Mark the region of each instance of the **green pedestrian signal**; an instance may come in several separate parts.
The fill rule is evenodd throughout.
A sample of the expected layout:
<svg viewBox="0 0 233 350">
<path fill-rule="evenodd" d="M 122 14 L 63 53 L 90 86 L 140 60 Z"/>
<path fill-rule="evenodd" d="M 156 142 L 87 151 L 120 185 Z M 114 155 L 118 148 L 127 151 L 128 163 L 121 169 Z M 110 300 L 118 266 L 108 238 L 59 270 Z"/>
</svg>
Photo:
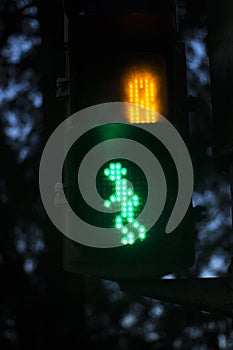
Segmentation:
<svg viewBox="0 0 233 350">
<path fill-rule="evenodd" d="M 104 207 L 109 208 L 114 207 L 120 211 L 120 215 L 117 215 L 115 219 L 115 227 L 120 231 L 122 235 L 121 242 L 124 245 L 128 244 L 133 245 L 137 239 L 144 240 L 146 237 L 146 228 L 142 225 L 136 220 L 137 216 L 136 210 L 140 204 L 140 200 L 139 196 L 135 193 L 131 185 L 125 176 L 127 175 L 127 169 L 123 167 L 121 163 L 110 163 L 108 168 L 105 168 L 104 175 L 107 179 L 113 183 L 113 187 L 115 192 L 104 203 Z"/>
</svg>

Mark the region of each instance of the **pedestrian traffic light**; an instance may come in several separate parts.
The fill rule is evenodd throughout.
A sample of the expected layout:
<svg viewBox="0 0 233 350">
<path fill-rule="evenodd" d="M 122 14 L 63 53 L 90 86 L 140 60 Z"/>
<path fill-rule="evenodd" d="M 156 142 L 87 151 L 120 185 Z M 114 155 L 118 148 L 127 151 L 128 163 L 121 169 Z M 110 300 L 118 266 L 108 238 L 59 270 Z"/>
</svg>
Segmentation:
<svg viewBox="0 0 233 350">
<path fill-rule="evenodd" d="M 184 46 L 177 41 L 174 7 L 169 6 L 173 1 L 158 1 L 158 5 L 152 12 L 132 11 L 132 4 L 124 11 L 107 14 L 97 13 L 88 9 L 84 11 L 70 8 L 70 1 L 65 5 L 69 20 L 69 59 L 71 108 L 72 114 L 81 110 L 79 129 L 70 127 L 65 138 L 72 138 L 76 132 L 79 136 L 68 150 L 63 168 L 66 199 L 74 214 L 84 223 L 88 223 L 94 229 L 90 234 L 81 228 L 77 234 L 82 238 L 82 242 L 64 238 L 64 268 L 69 271 L 84 273 L 111 279 L 138 277 L 171 273 L 191 266 L 194 258 L 194 226 L 195 218 L 190 207 L 186 216 L 170 235 L 166 230 L 168 221 L 178 197 L 179 188 L 182 188 L 176 162 L 171 155 L 173 135 L 175 128 L 170 127 L 170 146 L 166 146 L 159 137 L 153 137 L 158 131 L 158 126 L 167 124 L 163 115 L 175 126 L 187 141 L 186 86 Z M 141 157 L 145 162 L 145 167 L 154 169 L 149 154 L 157 155 L 157 160 L 154 178 L 143 169 L 144 163 L 137 164 L 135 160 L 138 154 L 144 154 L 141 145 L 149 151 L 147 155 Z M 122 120 L 117 122 L 111 115 L 111 107 L 114 102 L 128 103 L 117 105 L 116 111 L 124 110 Z M 106 239 L 96 243 L 96 232 L 100 232 L 100 237 L 103 231 Z M 95 196 L 102 205 L 102 212 L 95 210 Z M 92 109 L 93 120 L 85 114 L 89 107 L 98 105 Z M 85 192 L 81 187 L 88 177 L 90 186 Z M 162 198 L 163 208 L 156 208 L 158 198 Z M 162 181 L 167 187 L 167 192 L 160 192 Z M 112 234 L 114 243 L 105 243 L 110 239 Z M 163 181 L 160 176 L 163 171 L 165 176 Z M 103 160 L 100 165 L 99 158 L 100 153 Z M 142 215 L 147 209 L 147 217 Z M 92 153 L 95 148 L 99 151 Z M 180 158 L 184 155 L 181 151 Z"/>
</svg>

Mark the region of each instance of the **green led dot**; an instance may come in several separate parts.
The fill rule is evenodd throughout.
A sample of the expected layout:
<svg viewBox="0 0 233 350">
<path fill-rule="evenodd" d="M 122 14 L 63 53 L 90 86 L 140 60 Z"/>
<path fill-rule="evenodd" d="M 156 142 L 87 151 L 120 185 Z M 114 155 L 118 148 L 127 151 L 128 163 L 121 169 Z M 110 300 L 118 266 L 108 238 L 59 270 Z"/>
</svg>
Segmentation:
<svg viewBox="0 0 233 350">
<path fill-rule="evenodd" d="M 128 214 L 129 217 L 132 217 L 133 215 L 132 211 L 131 213 L 130 211 Z"/>
<path fill-rule="evenodd" d="M 108 168 L 107 168 L 104 170 L 104 174 L 107 176 L 109 176 L 110 172 Z"/>
<path fill-rule="evenodd" d="M 110 171 L 111 175 L 115 175 L 115 171 L 113 170 Z"/>
<path fill-rule="evenodd" d="M 138 201 L 138 196 L 136 195 L 134 195 L 133 198 L 134 201 Z"/>
<path fill-rule="evenodd" d="M 116 169 L 121 169 L 121 163 L 116 163 Z"/>
<path fill-rule="evenodd" d="M 122 210 L 124 212 L 128 211 L 127 210 L 126 207 L 123 207 Z"/>
<path fill-rule="evenodd" d="M 130 211 L 134 210 L 133 209 L 131 206 L 127 209 Z"/>
<path fill-rule="evenodd" d="M 133 190 L 128 190 L 128 195 L 131 196 L 133 192 L 131 191 Z"/>
<path fill-rule="evenodd" d="M 127 227 L 123 227 L 122 232 L 124 234 L 126 234 L 128 232 L 128 228 Z"/>
<path fill-rule="evenodd" d="M 122 185 L 127 185 L 127 180 L 122 180 Z"/>
<path fill-rule="evenodd" d="M 118 174 L 116 177 L 117 180 L 120 180 L 121 178 L 120 174 L 119 176 Z"/>
<path fill-rule="evenodd" d="M 113 176 L 110 176 L 110 180 L 113 181 L 115 181 L 115 176 L 111 175 Z"/>
<path fill-rule="evenodd" d="M 146 238 L 146 234 L 144 233 L 140 233 L 139 236 L 140 239 L 143 240 Z"/>
<path fill-rule="evenodd" d="M 139 224 L 136 220 L 133 225 L 134 228 L 138 228 L 139 226 Z"/>
<path fill-rule="evenodd" d="M 121 239 L 121 243 L 124 245 L 127 245 L 128 241 L 126 237 L 124 237 Z"/>
<path fill-rule="evenodd" d="M 116 185 L 120 187 L 121 186 L 121 182 L 119 180 L 118 182 L 117 180 Z"/>
<path fill-rule="evenodd" d="M 122 200 L 124 203 L 127 199 L 127 197 L 125 196 L 124 197 L 123 195 Z"/>
<path fill-rule="evenodd" d="M 115 164 L 114 163 L 110 163 L 110 169 L 115 169 Z"/>
<path fill-rule="evenodd" d="M 122 228 L 122 224 L 120 223 L 118 223 L 114 226 L 118 229 L 121 229 Z"/>
<path fill-rule="evenodd" d="M 122 217 L 126 218 L 127 216 L 127 214 L 126 213 L 122 213 Z"/>
<path fill-rule="evenodd" d="M 113 195 L 111 195 L 110 198 L 111 201 L 114 202 L 116 201 L 116 197 Z"/>
<path fill-rule="evenodd" d="M 138 202 L 134 201 L 134 205 L 135 207 L 139 205 L 139 202 L 137 201 Z"/>
<path fill-rule="evenodd" d="M 122 206 L 125 207 L 127 206 L 127 204 L 124 200 L 124 202 L 122 202 Z"/>
<path fill-rule="evenodd" d="M 145 227 L 141 225 L 139 228 L 139 232 L 142 233 L 146 232 L 145 231 Z"/>
<path fill-rule="evenodd" d="M 116 197 L 116 201 L 119 202 L 121 202 L 121 198 L 120 197 Z"/>
<path fill-rule="evenodd" d="M 131 201 L 129 201 L 128 204 L 131 208 L 132 206 L 133 205 Z"/>
<path fill-rule="evenodd" d="M 109 208 L 111 206 L 111 202 L 107 200 L 104 202 L 104 206 L 107 208 Z"/>
<path fill-rule="evenodd" d="M 128 174 L 127 173 L 127 169 L 126 168 L 122 168 L 121 170 L 121 174 L 124 175 Z"/>
<path fill-rule="evenodd" d="M 116 222 L 122 222 L 122 218 L 119 216 L 116 217 Z"/>
<path fill-rule="evenodd" d="M 133 222 L 133 218 L 132 217 L 128 217 L 127 220 L 130 224 L 131 223 Z"/>
<path fill-rule="evenodd" d="M 131 232 L 129 232 L 127 236 L 129 240 L 135 239 L 134 238 L 134 234 Z"/>
<path fill-rule="evenodd" d="M 135 241 L 133 238 L 131 241 L 130 239 L 128 243 L 131 245 L 132 245 L 136 242 Z"/>
</svg>

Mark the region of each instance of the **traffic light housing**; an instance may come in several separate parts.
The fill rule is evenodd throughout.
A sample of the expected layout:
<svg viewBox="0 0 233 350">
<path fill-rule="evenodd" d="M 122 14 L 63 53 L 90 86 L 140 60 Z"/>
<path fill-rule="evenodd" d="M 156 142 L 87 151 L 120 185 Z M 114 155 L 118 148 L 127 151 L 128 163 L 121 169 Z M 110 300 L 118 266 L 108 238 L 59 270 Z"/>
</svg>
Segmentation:
<svg viewBox="0 0 233 350">
<path fill-rule="evenodd" d="M 71 103 L 71 109 L 72 113 L 97 104 L 117 101 L 130 102 L 156 111 L 163 115 L 176 126 L 183 138 L 187 141 L 188 132 L 186 101 L 186 77 L 184 44 L 177 41 L 177 34 L 175 26 L 175 16 L 170 7 L 167 12 L 164 8 L 155 12 L 120 13 L 107 15 L 84 14 L 76 11 L 66 11 L 69 15 L 69 60 Z M 82 245 L 69 239 L 64 238 L 64 270 L 94 275 L 99 277 L 113 279 L 138 277 L 155 275 L 160 276 L 187 268 L 193 264 L 194 256 L 195 217 L 191 206 L 185 218 L 172 234 L 165 234 L 164 229 L 170 209 L 164 211 L 156 228 L 151 230 L 146 239 L 138 240 L 131 244 L 128 236 L 128 244 L 113 248 L 96 248 Z M 77 215 L 81 215 L 86 220 L 91 217 L 96 225 L 109 225 L 113 227 L 122 222 L 117 222 L 115 217 L 108 216 L 108 220 L 104 223 L 104 216 L 98 221 L 91 210 L 88 215 L 82 196 L 78 197 L 77 186 L 78 167 L 76 162 L 80 157 L 78 149 L 74 144 L 68 153 L 64 168 L 64 176 L 66 187 L 66 196 L 69 204 Z M 141 211 L 147 196 L 147 183 L 140 168 L 124 159 L 116 159 L 103 165 L 97 175 L 97 189 L 104 199 L 110 197 L 112 189 L 111 185 L 104 181 L 104 177 L 113 165 L 126 169 L 128 180 L 132 182 L 141 199 Z M 135 126 L 145 123 L 152 124 L 157 121 L 150 118 L 142 120 L 135 113 L 129 114 L 129 123 Z M 178 184 L 176 177 L 168 176 L 169 185 L 171 192 L 167 202 L 172 204 Z M 105 134 L 117 133 L 117 125 L 107 125 Z M 97 131 L 97 140 L 104 140 L 102 133 Z M 126 127 L 122 132 L 125 138 L 130 134 Z M 90 133 L 89 138 L 93 147 L 96 141 Z M 165 167 L 171 161 L 167 158 L 163 160 Z M 153 142 L 148 141 L 148 146 L 154 147 Z M 137 140 L 140 142 L 140 134 Z"/>
</svg>

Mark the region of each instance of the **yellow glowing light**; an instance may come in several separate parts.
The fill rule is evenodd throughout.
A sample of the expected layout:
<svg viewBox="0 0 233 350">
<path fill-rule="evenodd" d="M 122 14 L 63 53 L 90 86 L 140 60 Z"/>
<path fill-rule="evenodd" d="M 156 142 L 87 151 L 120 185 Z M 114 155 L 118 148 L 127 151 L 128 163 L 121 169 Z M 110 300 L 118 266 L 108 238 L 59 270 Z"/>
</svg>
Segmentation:
<svg viewBox="0 0 233 350">
<path fill-rule="evenodd" d="M 125 99 L 126 102 L 130 102 L 138 105 L 142 107 L 146 107 L 148 109 L 146 113 L 145 117 L 142 117 L 140 111 L 140 107 L 137 111 L 134 106 L 131 110 L 130 108 L 129 118 L 131 123 L 155 123 L 157 120 L 157 118 L 153 112 L 161 113 L 161 103 L 159 99 L 159 82 L 156 76 L 146 71 L 137 71 L 131 73 L 126 81 L 127 88 L 125 89 L 127 97 Z"/>
</svg>

